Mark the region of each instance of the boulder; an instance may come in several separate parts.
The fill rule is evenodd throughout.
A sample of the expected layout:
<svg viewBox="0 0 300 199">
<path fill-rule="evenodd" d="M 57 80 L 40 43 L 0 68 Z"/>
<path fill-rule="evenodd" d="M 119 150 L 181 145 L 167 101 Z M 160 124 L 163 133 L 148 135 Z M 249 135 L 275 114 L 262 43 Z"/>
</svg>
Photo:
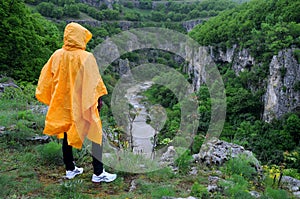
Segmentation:
<svg viewBox="0 0 300 199">
<path fill-rule="evenodd" d="M 174 162 L 176 157 L 177 157 L 177 152 L 175 150 L 174 146 L 170 146 L 166 149 L 168 150 L 164 153 L 162 155 L 160 159 L 160 164 L 163 165 L 170 166 L 174 166 Z"/>
<path fill-rule="evenodd" d="M 286 189 L 293 193 L 294 196 L 298 198 L 300 198 L 300 180 L 293 178 L 289 176 L 283 176 L 281 180 L 282 186 Z"/>
<path fill-rule="evenodd" d="M 261 166 L 259 162 L 254 156 L 252 152 L 248 150 L 245 150 L 242 146 L 235 144 L 216 139 L 217 140 L 210 141 L 203 145 L 199 153 L 200 154 L 194 154 L 193 156 L 194 160 L 200 163 L 202 163 L 208 166 L 218 165 L 222 165 L 227 161 L 232 158 L 234 158 L 242 154 L 246 155 L 251 161 L 252 166 L 255 167 L 255 168 L 258 173 L 262 175 L 263 171 Z"/>
</svg>

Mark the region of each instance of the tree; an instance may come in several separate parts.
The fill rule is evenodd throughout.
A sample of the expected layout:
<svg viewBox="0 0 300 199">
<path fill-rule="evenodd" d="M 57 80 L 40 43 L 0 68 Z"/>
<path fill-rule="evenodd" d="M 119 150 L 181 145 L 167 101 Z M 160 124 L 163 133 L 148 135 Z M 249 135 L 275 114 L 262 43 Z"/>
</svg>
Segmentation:
<svg viewBox="0 0 300 199">
<path fill-rule="evenodd" d="M 64 15 L 66 16 L 78 18 L 80 14 L 79 7 L 75 4 L 69 4 L 71 5 L 65 4 L 64 7 L 63 12 L 64 10 Z"/>
<path fill-rule="evenodd" d="M 143 9 L 152 9 L 152 0 L 140 0 L 139 3 L 140 8 Z"/>
<path fill-rule="evenodd" d="M 166 20 L 165 19 L 166 14 L 165 16 L 165 14 L 157 11 L 152 11 L 151 14 L 151 18 L 152 20 L 157 22 L 162 21 Z"/>
<path fill-rule="evenodd" d="M 101 11 L 103 14 L 105 20 L 115 20 L 119 19 L 119 12 L 116 10 L 112 10 L 109 9 Z"/>
<path fill-rule="evenodd" d="M 293 138 L 295 142 L 299 147 L 300 143 L 300 118 L 295 114 L 291 114 L 286 121 L 286 123 L 284 127 L 284 130 L 288 132 Z"/>
<path fill-rule="evenodd" d="M 55 17 L 53 11 L 55 7 L 55 6 L 51 1 L 50 3 L 46 2 L 44 2 L 40 3 L 37 7 L 37 10 L 40 11 L 38 12 L 44 16 L 49 17 Z"/>
<path fill-rule="evenodd" d="M 38 78 L 41 69 L 55 49 L 61 46 L 62 39 L 61 35 L 56 26 L 43 18 L 38 14 L 32 14 L 22 1 L 7 0 L 9 1 L 1 1 L 0 6 L 0 19 L 1 17 L 0 26 L 0 37 L 1 41 L 0 46 L 0 69 L 1 73 L 12 77 L 17 80 L 36 82 Z"/>
</svg>

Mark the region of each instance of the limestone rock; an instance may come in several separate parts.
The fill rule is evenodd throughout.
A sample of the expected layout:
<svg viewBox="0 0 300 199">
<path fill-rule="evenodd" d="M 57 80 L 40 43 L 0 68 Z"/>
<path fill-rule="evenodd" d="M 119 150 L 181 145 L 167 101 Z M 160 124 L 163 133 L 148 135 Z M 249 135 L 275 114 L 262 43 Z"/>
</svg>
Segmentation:
<svg viewBox="0 0 300 199">
<path fill-rule="evenodd" d="M 249 50 L 247 49 L 239 49 L 237 45 L 234 45 L 230 48 L 226 48 L 225 50 L 220 48 L 210 46 L 209 48 L 210 54 L 213 59 L 216 63 L 232 63 L 232 67 L 236 74 L 238 75 L 239 73 L 243 71 L 247 68 L 249 68 L 255 64 L 255 62 L 254 57 L 252 57 Z"/>
<path fill-rule="evenodd" d="M 269 75 L 267 89 L 264 98 L 265 103 L 264 106 L 264 110 L 263 119 L 268 122 L 275 118 L 279 118 L 286 113 L 296 110 L 300 109 L 300 91 L 294 89 L 294 85 L 300 82 L 300 65 L 294 57 L 293 54 L 293 49 L 287 49 L 279 52 L 278 55 L 274 55 L 270 64 L 269 69 Z"/>
<path fill-rule="evenodd" d="M 222 192 L 223 190 L 223 188 L 218 185 L 219 181 L 225 182 L 229 182 L 219 177 L 215 176 L 209 176 L 208 178 L 208 182 L 207 191 L 212 193 L 215 192 Z"/>
<path fill-rule="evenodd" d="M 244 147 L 231 143 L 226 142 L 221 140 L 214 140 L 216 141 L 209 142 L 204 145 L 201 149 L 198 155 L 194 155 L 195 160 L 205 164 L 208 166 L 217 165 L 221 165 L 223 164 L 230 159 L 236 157 L 241 154 L 244 154 L 251 159 L 251 161 L 256 170 L 259 174 L 262 174 L 262 168 L 259 162 L 254 156 L 251 151 L 245 150 Z"/>
<path fill-rule="evenodd" d="M 266 80 L 267 84 L 266 88 L 266 92 L 264 96 L 264 108 L 263 119 L 268 122 L 275 118 L 279 118 L 286 113 L 300 110 L 300 90 L 298 87 L 300 80 L 300 65 L 294 55 L 296 49 L 292 48 L 279 51 L 278 55 L 274 55 L 269 65 L 269 76 Z M 233 45 L 231 48 L 221 49 L 223 48 L 210 46 L 206 48 L 214 63 L 230 63 L 237 76 L 241 72 L 247 70 L 251 70 L 252 66 L 257 65 L 261 65 L 261 63 L 256 63 L 254 57 L 252 57 L 248 49 L 240 49 L 237 45 Z M 203 68 L 194 66 L 194 62 L 191 60 L 186 71 L 192 79 L 194 89 L 199 90 L 200 86 L 206 82 L 206 72 Z M 192 55 L 194 60 L 199 60 L 196 53 L 191 49 L 186 49 L 186 55 Z M 208 64 L 211 60 L 206 59 L 204 64 Z M 250 88 L 254 90 L 258 88 Z"/>
<path fill-rule="evenodd" d="M 8 83 L 0 83 L 0 93 L 3 92 L 4 92 L 5 88 L 8 87 L 19 88 L 15 83 L 11 82 L 6 82 Z"/>
<path fill-rule="evenodd" d="M 300 198 L 300 191 L 296 191 L 298 192 L 293 192 L 293 195 L 298 198 Z"/>
<path fill-rule="evenodd" d="M 130 72 L 129 61 L 128 59 L 122 60 L 124 59 L 119 59 L 119 70 L 118 72 L 120 76 L 121 76 L 125 75 L 129 70 Z"/>
<path fill-rule="evenodd" d="M 297 197 L 300 198 L 300 180 L 293 178 L 289 176 L 283 176 L 281 180 L 281 182 L 284 188 L 288 189 L 291 192 Z"/>
<path fill-rule="evenodd" d="M 177 156 L 177 152 L 175 150 L 174 146 L 169 146 L 166 152 L 162 154 L 162 155 L 160 159 L 160 164 L 163 165 L 172 166 L 174 165 L 175 157 Z"/>
<path fill-rule="evenodd" d="M 133 192 L 136 188 L 136 184 L 135 180 L 133 180 L 131 181 L 131 185 L 129 191 L 129 192 Z"/>
<path fill-rule="evenodd" d="M 0 136 L 4 135 L 5 133 L 6 127 L 4 126 L 0 126 Z"/>
<path fill-rule="evenodd" d="M 45 115 L 46 115 L 48 110 L 48 106 L 44 105 L 32 105 L 30 108 L 30 110 L 34 113 Z"/>
<path fill-rule="evenodd" d="M 187 32 L 188 32 L 193 29 L 196 25 L 200 24 L 204 21 L 201 19 L 194 19 L 196 20 L 191 20 L 183 22 L 182 21 L 182 26 L 184 27 Z"/>
<path fill-rule="evenodd" d="M 261 196 L 261 194 L 256 191 L 250 191 L 249 193 L 255 198 L 260 198 Z"/>
<path fill-rule="evenodd" d="M 36 135 L 37 136 L 30 137 L 25 140 L 31 141 L 35 143 L 46 143 L 50 142 L 50 137 L 46 135 L 42 136 Z"/>
</svg>

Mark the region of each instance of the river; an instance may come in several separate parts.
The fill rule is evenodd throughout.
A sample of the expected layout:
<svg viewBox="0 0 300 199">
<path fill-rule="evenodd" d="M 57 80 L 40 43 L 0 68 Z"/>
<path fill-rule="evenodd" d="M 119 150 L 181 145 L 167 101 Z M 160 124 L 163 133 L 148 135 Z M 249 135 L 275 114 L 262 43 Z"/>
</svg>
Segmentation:
<svg viewBox="0 0 300 199">
<path fill-rule="evenodd" d="M 141 92 L 147 90 L 152 84 L 152 82 L 146 82 L 135 85 L 135 86 L 128 89 L 126 94 L 125 96 L 128 100 L 129 103 L 137 110 L 138 110 L 138 114 L 134 121 L 133 122 L 132 128 L 133 142 L 133 152 L 135 153 L 142 154 L 150 158 L 153 146 L 151 140 L 155 134 L 155 130 L 150 125 L 146 123 L 147 115 L 150 113 L 148 113 L 145 105 L 142 101 L 144 98 L 144 96 L 140 95 Z"/>
</svg>

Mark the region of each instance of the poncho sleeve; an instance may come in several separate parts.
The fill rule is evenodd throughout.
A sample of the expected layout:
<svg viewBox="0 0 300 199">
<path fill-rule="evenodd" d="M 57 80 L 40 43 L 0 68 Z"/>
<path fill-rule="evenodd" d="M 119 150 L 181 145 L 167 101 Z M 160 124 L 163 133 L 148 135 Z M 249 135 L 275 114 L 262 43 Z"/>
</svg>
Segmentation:
<svg viewBox="0 0 300 199">
<path fill-rule="evenodd" d="M 51 99 L 53 87 L 53 81 L 52 64 L 52 56 L 44 66 L 41 71 L 38 83 L 36 90 L 36 98 L 41 102 L 49 106 Z"/>
</svg>

